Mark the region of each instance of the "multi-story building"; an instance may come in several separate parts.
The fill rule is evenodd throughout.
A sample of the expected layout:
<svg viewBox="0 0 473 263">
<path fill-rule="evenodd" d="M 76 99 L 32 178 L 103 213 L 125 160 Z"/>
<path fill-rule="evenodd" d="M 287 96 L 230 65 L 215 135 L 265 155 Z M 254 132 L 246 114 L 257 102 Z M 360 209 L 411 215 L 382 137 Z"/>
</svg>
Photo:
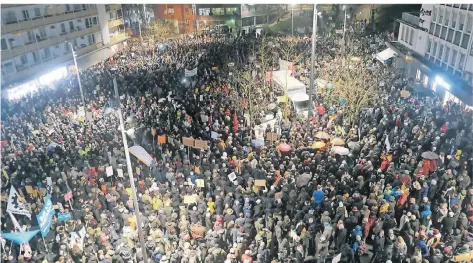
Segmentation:
<svg viewBox="0 0 473 263">
<path fill-rule="evenodd" d="M 123 4 L 122 6 L 125 22 L 125 24 L 131 31 L 130 35 L 139 35 L 139 31 L 140 29 L 138 25 L 140 23 L 145 26 L 149 25 L 149 24 L 155 20 L 154 15 L 154 5 L 140 4 Z"/>
<path fill-rule="evenodd" d="M 439 94 L 445 101 L 452 100 L 473 106 L 473 40 L 472 36 L 473 24 L 473 4 L 441 4 L 435 5 L 423 4 L 419 13 L 404 13 L 399 21 L 400 25 L 397 40 L 387 43 L 398 55 L 395 59 L 396 66 L 403 70 L 406 76 L 416 79 L 419 87 L 428 88 Z"/>
<path fill-rule="evenodd" d="M 155 16 L 157 20 L 162 20 L 162 21 L 174 24 L 176 28 L 176 32 L 180 34 L 189 34 L 201 32 L 206 30 L 213 29 L 216 25 L 220 25 L 224 24 L 235 30 L 241 27 L 241 4 L 160 4 L 155 6 Z"/>
<path fill-rule="evenodd" d="M 173 24 L 176 29 L 176 33 L 181 34 L 191 34 L 195 32 L 195 20 L 193 8 L 193 4 L 160 4 L 155 6 L 155 13 L 156 19 L 163 21 L 161 22 L 169 23 Z"/>
<path fill-rule="evenodd" d="M 275 22 L 280 15 L 286 11 L 288 5 L 270 4 L 258 4 L 254 5 L 246 4 L 241 4 L 241 10 L 242 28 L 246 30 L 252 28 L 261 27 L 264 25 L 269 24 Z"/>
<path fill-rule="evenodd" d="M 89 4 L 43 4 L 39 5 L 1 5 L 2 20 L 1 31 L 1 66 L 2 86 L 33 80 L 55 69 L 67 67 L 73 60 L 70 44 L 71 42 L 78 58 L 83 57 L 92 52 L 96 52 L 121 42 L 126 39 L 122 10 L 120 4 L 101 5 Z"/>
</svg>

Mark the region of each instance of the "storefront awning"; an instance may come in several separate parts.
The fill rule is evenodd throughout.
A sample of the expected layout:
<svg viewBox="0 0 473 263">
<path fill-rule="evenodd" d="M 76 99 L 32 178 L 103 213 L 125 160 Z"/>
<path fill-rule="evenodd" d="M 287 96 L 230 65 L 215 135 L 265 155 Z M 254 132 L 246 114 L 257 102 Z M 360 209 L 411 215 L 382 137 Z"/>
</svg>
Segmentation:
<svg viewBox="0 0 473 263">
<path fill-rule="evenodd" d="M 393 49 L 389 48 L 386 49 L 382 51 L 377 54 L 376 53 L 376 57 L 380 62 L 385 63 L 385 61 L 393 57 L 397 54 Z"/>
</svg>

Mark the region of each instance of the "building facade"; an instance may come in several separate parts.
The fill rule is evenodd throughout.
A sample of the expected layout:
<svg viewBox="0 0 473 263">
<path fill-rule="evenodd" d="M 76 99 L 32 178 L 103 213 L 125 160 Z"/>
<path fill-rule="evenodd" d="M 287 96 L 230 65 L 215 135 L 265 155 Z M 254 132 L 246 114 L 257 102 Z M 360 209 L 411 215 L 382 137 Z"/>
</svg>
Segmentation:
<svg viewBox="0 0 473 263">
<path fill-rule="evenodd" d="M 83 56 L 122 41 L 126 39 L 122 8 L 120 4 L 103 5 L 87 4 L 43 4 L 39 5 L 1 5 L 2 20 L 1 51 L 1 66 L 2 86 L 34 79 L 60 67 L 67 67 L 72 61 L 71 42 L 78 57 Z"/>
<path fill-rule="evenodd" d="M 130 30 L 129 35 L 131 36 L 135 36 L 139 35 L 139 29 L 140 31 L 139 23 L 145 26 L 151 24 L 155 19 L 154 14 L 155 10 L 154 9 L 154 5 L 140 4 L 123 4 L 122 7 L 125 21 L 125 26 Z"/>
<path fill-rule="evenodd" d="M 452 100 L 473 106 L 473 38 L 471 37 L 473 28 L 473 4 L 423 4 L 419 13 L 406 13 L 397 21 L 400 23 L 397 41 L 389 42 L 389 46 L 399 53 L 396 59 L 397 66 L 405 71 L 406 76 L 414 78 L 422 87 L 429 88 L 443 97 L 444 101 Z"/>
<path fill-rule="evenodd" d="M 259 4 L 255 5 L 245 4 L 241 4 L 241 10 L 242 28 L 246 30 L 257 27 L 261 27 L 264 25 L 274 23 L 281 14 L 286 11 L 288 5 L 270 4 Z"/>
<path fill-rule="evenodd" d="M 155 15 L 156 19 L 167 23 L 172 23 L 176 29 L 176 33 L 183 34 L 187 34 L 200 33 L 214 28 L 215 26 L 224 24 L 232 28 L 232 30 L 236 30 L 241 27 L 241 4 L 159 4 L 155 6 Z"/>
</svg>

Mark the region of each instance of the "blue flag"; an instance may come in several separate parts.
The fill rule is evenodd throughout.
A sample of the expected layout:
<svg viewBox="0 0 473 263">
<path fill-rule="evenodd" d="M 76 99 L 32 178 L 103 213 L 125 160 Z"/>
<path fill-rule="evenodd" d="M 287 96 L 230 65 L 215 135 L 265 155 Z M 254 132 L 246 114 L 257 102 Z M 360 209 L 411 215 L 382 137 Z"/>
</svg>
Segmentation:
<svg viewBox="0 0 473 263">
<path fill-rule="evenodd" d="M 1 236 L 2 237 L 5 239 L 12 241 L 17 244 L 20 245 L 26 243 L 27 243 L 41 230 L 34 230 L 32 231 L 25 232 L 11 233 L 2 233 Z"/>
<path fill-rule="evenodd" d="M 55 213 L 55 209 L 54 211 L 53 206 L 49 193 L 46 197 L 44 205 L 37 217 L 42 236 L 44 237 L 49 233 L 52 220 L 52 219 Z"/>
</svg>

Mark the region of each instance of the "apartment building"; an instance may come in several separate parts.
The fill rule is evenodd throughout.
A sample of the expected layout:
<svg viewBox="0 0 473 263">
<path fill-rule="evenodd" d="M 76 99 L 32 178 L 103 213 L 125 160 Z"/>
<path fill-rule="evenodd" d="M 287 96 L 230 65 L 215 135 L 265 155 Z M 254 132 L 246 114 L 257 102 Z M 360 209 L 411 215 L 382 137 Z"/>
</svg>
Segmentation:
<svg viewBox="0 0 473 263">
<path fill-rule="evenodd" d="M 122 9 L 120 4 L 103 5 L 87 4 L 51 4 L 29 5 L 10 5 L 1 5 L 1 33 L 1 66 L 2 86 L 33 80 L 53 70 L 66 67 L 72 63 L 72 54 L 69 42 L 73 45 L 77 57 L 82 57 L 120 42 L 126 39 Z"/>
<path fill-rule="evenodd" d="M 242 29 L 248 30 L 251 28 L 261 27 L 266 24 L 274 23 L 280 15 L 287 11 L 287 5 L 271 4 L 258 4 L 254 5 L 248 4 L 242 4 L 241 7 Z"/>
<path fill-rule="evenodd" d="M 407 77 L 412 77 L 417 81 L 420 87 L 431 89 L 442 97 L 444 101 L 452 100 L 473 106 L 473 40 L 472 36 L 473 24 L 473 4 L 423 4 L 419 13 L 404 13 L 398 21 L 400 23 L 397 41 L 387 43 L 397 54 L 396 63 L 399 68 L 403 69 Z"/>
<path fill-rule="evenodd" d="M 217 25 L 226 25 L 235 30 L 241 27 L 241 4 L 159 4 L 155 6 L 155 15 L 156 19 L 175 24 L 177 33 L 184 34 L 200 33 L 201 32 L 212 29 Z"/>
</svg>

